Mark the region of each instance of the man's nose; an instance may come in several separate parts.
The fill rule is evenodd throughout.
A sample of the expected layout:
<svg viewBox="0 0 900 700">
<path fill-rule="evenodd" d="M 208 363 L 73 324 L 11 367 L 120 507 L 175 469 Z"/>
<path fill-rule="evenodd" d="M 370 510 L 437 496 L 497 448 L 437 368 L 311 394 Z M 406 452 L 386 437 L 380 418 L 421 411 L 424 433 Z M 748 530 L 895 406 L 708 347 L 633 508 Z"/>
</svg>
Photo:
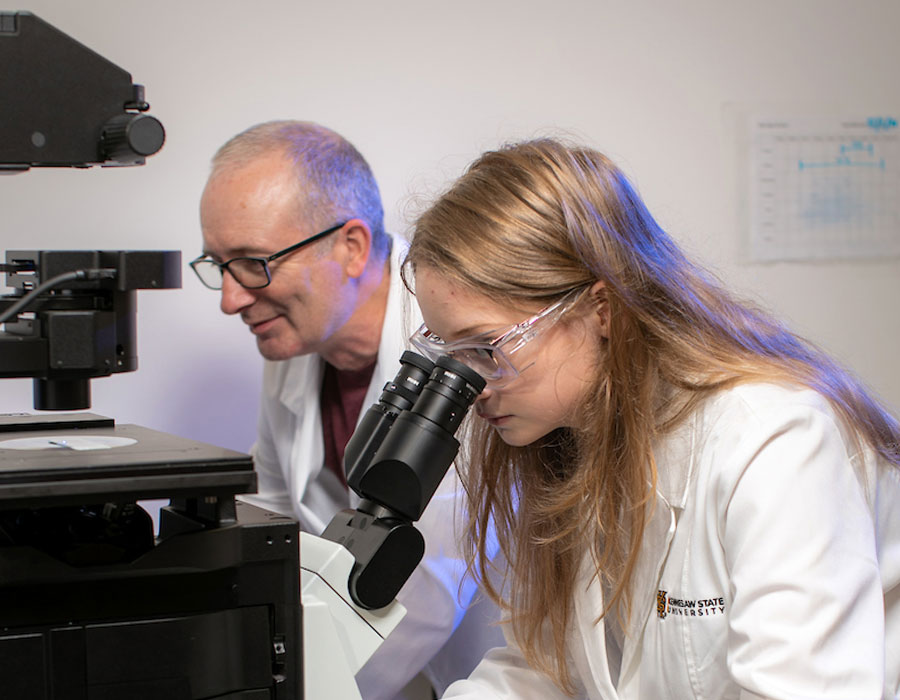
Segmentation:
<svg viewBox="0 0 900 700">
<path fill-rule="evenodd" d="M 239 284 L 234 278 L 228 270 L 224 270 L 222 283 L 220 307 L 223 313 L 230 315 L 237 314 L 256 300 L 251 291 Z"/>
</svg>

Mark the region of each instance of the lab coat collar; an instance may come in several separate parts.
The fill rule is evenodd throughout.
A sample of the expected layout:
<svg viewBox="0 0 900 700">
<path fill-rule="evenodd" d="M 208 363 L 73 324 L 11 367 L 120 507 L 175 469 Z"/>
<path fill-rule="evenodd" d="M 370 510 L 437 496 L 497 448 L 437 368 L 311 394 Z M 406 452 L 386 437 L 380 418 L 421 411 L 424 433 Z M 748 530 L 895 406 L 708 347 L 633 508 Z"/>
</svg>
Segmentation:
<svg viewBox="0 0 900 700">
<path fill-rule="evenodd" d="M 702 411 L 696 411 L 671 432 L 657 439 L 652 449 L 657 468 L 657 493 L 668 505 L 679 510 L 684 509 L 688 495 L 688 487 L 694 472 L 694 449 L 698 424 L 701 420 Z"/>
<path fill-rule="evenodd" d="M 300 415 L 304 414 L 318 404 L 322 377 L 324 370 L 324 362 L 318 354 L 311 354 L 287 360 L 289 364 L 285 374 L 278 398 L 291 412 Z"/>
</svg>

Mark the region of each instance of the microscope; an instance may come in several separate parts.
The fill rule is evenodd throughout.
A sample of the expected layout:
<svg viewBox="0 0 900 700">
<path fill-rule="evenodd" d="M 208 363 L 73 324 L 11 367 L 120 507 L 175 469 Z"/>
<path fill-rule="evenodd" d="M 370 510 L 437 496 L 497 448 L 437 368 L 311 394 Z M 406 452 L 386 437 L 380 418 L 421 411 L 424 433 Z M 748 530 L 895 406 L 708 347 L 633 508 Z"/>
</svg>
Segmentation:
<svg viewBox="0 0 900 700">
<path fill-rule="evenodd" d="M 363 499 L 357 508 L 339 512 L 320 536 L 299 532 L 296 521 L 234 498 L 257 489 L 250 456 L 89 413 L 60 413 L 90 408 L 90 380 L 137 369 L 136 291 L 181 288 L 180 251 L 10 250 L 0 267 L 14 293 L 0 298 L 0 377 L 31 377 L 34 383 L 34 407 L 46 413 L 0 415 L 0 693 L 7 700 L 261 700 L 266 699 L 355 700 L 360 697 L 353 677 L 406 613 L 395 597 L 424 554 L 424 540 L 412 523 L 419 519 L 457 453 L 456 431 L 485 382 L 478 374 L 447 356 L 433 362 L 408 351 L 400 359 L 400 370 L 362 419 L 344 453 L 348 484 Z M 34 167 L 140 166 L 163 146 L 166 134 L 129 74 L 29 12 L 0 12 L 0 172 L 17 174 Z M 157 535 L 139 500 L 166 498 Z"/>
<path fill-rule="evenodd" d="M 411 523 L 419 519 L 458 452 L 459 444 L 454 437 L 472 403 L 486 386 L 483 378 L 467 366 L 444 355 L 434 362 L 407 350 L 400 359 L 401 367 L 393 381 L 387 383 L 378 402 L 367 411 L 346 447 L 344 464 L 349 485 L 362 499 L 357 508 L 344 510 L 334 517 L 319 538 L 301 533 L 301 550 L 305 688 L 307 699 L 359 700 L 360 695 L 352 678 L 406 614 L 401 604 L 393 599 L 423 557 L 424 539 Z"/>
<path fill-rule="evenodd" d="M 14 293 L 0 298 L 0 377 L 31 377 L 34 384 L 34 408 L 53 413 L 0 415 L 0 694 L 9 700 L 159 698 L 297 698 L 301 685 L 298 530 L 293 520 L 237 504 L 234 495 L 254 491 L 257 482 L 250 457 L 242 454 L 87 413 L 59 413 L 90 408 L 90 380 L 137 369 L 136 291 L 181 287 L 180 251 L 8 250 L 0 267 Z M 78 168 L 141 165 L 164 145 L 163 124 L 149 114 L 143 87 L 132 83 L 131 75 L 29 12 L 1 12 L 0 29 L 0 173 L 16 177 L 35 167 Z M 139 500 L 169 498 L 161 512 L 158 537 Z"/>
</svg>

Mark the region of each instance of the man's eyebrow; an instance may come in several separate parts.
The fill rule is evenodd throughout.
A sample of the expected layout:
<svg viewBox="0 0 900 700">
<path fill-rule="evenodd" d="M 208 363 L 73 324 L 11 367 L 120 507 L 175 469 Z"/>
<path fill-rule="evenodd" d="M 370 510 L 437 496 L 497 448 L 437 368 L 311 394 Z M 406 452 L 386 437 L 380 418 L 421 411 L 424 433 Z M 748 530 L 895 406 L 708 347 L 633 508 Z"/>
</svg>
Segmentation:
<svg viewBox="0 0 900 700">
<path fill-rule="evenodd" d="M 227 256 L 219 256 L 208 249 L 204 247 L 202 250 L 202 255 L 206 256 L 218 261 L 228 260 L 239 257 L 248 257 L 265 258 L 268 254 L 258 250 L 244 248 L 233 250 L 229 250 Z"/>
</svg>

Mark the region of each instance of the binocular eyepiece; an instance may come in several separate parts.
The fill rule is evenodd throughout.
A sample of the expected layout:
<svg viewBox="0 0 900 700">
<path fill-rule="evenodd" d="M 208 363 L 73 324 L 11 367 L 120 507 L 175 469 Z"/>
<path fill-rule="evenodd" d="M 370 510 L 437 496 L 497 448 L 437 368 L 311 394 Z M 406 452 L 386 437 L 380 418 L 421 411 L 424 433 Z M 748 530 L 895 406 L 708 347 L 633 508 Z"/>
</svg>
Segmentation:
<svg viewBox="0 0 900 700">
<path fill-rule="evenodd" d="M 357 510 L 345 510 L 335 516 L 322 535 L 326 539 L 342 544 L 354 555 L 356 562 L 350 577 L 349 590 L 355 603 L 367 609 L 377 609 L 390 603 L 420 561 L 424 552 L 424 539 L 411 523 L 419 519 L 457 454 L 459 443 L 454 436 L 468 409 L 485 387 L 485 380 L 473 370 L 448 356 L 441 356 L 434 362 L 407 350 L 400 358 L 401 368 L 393 380 L 387 383 L 378 401 L 369 408 L 347 445 L 344 461 L 349 486 L 363 499 Z"/>
<path fill-rule="evenodd" d="M 407 350 L 400 359 L 401 368 L 393 381 L 387 383 L 378 402 L 369 409 L 345 449 L 345 465 L 349 486 L 362 498 L 374 501 L 411 521 L 417 521 L 457 453 L 460 443 L 453 437 L 468 409 L 484 388 L 485 382 L 474 370 L 447 356 L 439 357 L 435 363 Z"/>
</svg>

